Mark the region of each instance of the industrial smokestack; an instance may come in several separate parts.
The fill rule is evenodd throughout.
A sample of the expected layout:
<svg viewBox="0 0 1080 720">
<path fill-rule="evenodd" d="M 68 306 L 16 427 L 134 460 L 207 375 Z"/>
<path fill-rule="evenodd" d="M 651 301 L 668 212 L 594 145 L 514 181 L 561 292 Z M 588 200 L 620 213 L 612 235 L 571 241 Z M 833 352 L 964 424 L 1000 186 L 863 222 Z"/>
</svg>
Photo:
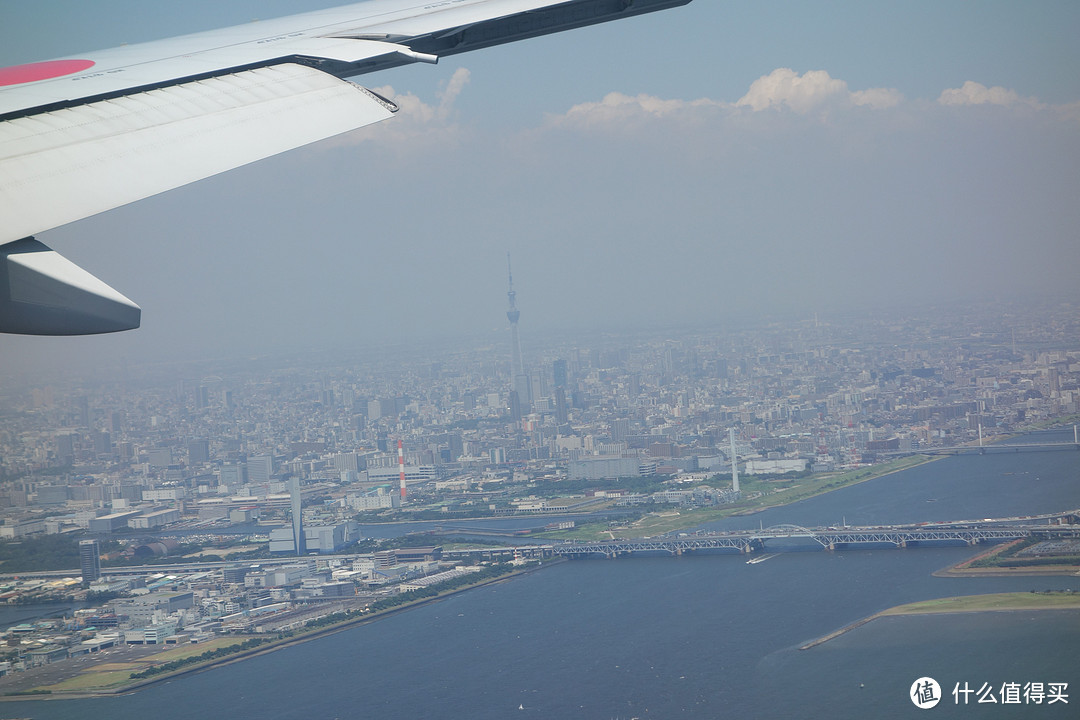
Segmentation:
<svg viewBox="0 0 1080 720">
<path fill-rule="evenodd" d="M 403 504 L 406 498 L 406 485 L 405 470 L 402 440 L 398 439 L 398 446 L 399 473 L 400 479 L 400 496 Z"/>
</svg>

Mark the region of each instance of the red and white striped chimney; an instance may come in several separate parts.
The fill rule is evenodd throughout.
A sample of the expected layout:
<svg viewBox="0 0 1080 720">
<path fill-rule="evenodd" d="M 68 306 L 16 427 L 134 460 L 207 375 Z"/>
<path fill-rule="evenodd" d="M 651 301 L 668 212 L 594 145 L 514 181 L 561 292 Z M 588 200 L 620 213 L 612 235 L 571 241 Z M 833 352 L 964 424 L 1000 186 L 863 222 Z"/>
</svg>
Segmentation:
<svg viewBox="0 0 1080 720">
<path fill-rule="evenodd" d="M 400 496 L 403 503 L 406 498 L 406 487 L 405 470 L 402 440 L 398 439 L 398 446 L 399 473 L 400 477 Z"/>
</svg>

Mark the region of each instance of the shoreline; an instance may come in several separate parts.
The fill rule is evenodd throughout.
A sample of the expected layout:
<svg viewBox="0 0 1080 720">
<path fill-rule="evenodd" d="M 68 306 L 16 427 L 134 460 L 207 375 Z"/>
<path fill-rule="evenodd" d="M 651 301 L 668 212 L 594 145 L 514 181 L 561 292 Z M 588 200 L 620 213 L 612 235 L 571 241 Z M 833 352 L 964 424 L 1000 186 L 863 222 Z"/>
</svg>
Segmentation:
<svg viewBox="0 0 1080 720">
<path fill-rule="evenodd" d="M 1005 613 L 1039 611 L 1069 611 L 1080 612 L 1080 595 L 1073 593 L 1061 593 L 1041 594 L 1014 592 L 959 596 L 908 603 L 891 607 L 863 618 L 817 638 L 798 647 L 800 651 L 808 650 L 823 644 L 883 617 L 912 617 L 928 615 L 944 615 L 964 613 Z M 1072 604 L 1052 605 L 1047 599 L 1067 596 Z M 978 605 L 998 600 L 1010 606 L 1002 607 L 983 607 Z M 1038 601 L 1031 598 L 1043 598 Z M 1020 602 L 1023 597 L 1027 602 Z"/>
<path fill-rule="evenodd" d="M 406 605 L 385 609 L 372 614 L 350 619 L 294 637 L 274 640 L 254 648 L 150 678 L 140 679 L 110 689 L 65 692 L 61 691 L 37 692 L 28 691 L 24 694 L 12 695 L 0 695 L 0 702 L 39 701 L 102 698 L 132 694 L 152 685 L 212 669 L 315 640 L 443 600 L 474 589 L 503 582 L 569 561 L 564 558 L 554 558 L 537 566 L 516 570 L 501 576 L 441 593 L 435 597 L 421 598 Z M 39 689 L 46 690 L 47 686 Z"/>
<path fill-rule="evenodd" d="M 868 476 L 857 478 L 834 487 L 823 487 L 808 494 L 790 498 L 785 497 L 779 502 L 754 505 L 729 509 L 719 509 L 709 517 L 695 518 L 685 524 L 679 523 L 674 527 L 656 527 L 649 529 L 650 536 L 696 528 L 706 523 L 714 522 L 728 518 L 754 515 L 770 509 L 783 507 L 884 477 L 916 468 L 942 459 L 948 456 L 919 456 L 922 460 L 900 467 L 887 469 L 882 472 L 874 472 L 874 465 L 862 469 L 869 470 Z M 571 539 L 588 539 L 571 535 L 554 536 L 547 533 L 537 533 L 535 537 L 554 540 Z M 642 535 L 624 534 L 615 530 L 616 537 L 620 539 L 634 539 Z M 757 499 L 776 498 L 786 494 L 782 492 L 775 492 Z M 648 516 L 632 524 L 640 530 Z M 822 478 L 828 480 L 833 478 Z"/>
<path fill-rule="evenodd" d="M 1071 577 L 1080 576 L 1080 566 L 1073 566 L 1041 566 L 1010 568 L 999 567 L 995 568 L 981 568 L 959 569 L 952 567 L 936 571 L 932 575 L 936 577 L 964 578 L 981 577 Z"/>
<path fill-rule="evenodd" d="M 773 504 L 763 504 L 739 510 L 712 520 L 717 520 L 726 517 L 753 515 L 772 508 L 782 507 L 857 485 L 872 480 L 925 465 L 952 456 L 946 455 L 921 455 L 917 453 L 907 457 L 922 457 L 921 461 L 904 467 L 893 469 L 877 474 L 871 471 L 870 477 L 856 479 L 837 487 L 823 488 L 819 491 L 796 499 Z M 1070 415 L 1019 429 L 1007 434 L 992 436 L 992 439 L 984 438 L 987 447 L 1038 431 L 1066 427 L 1074 422 L 1080 416 Z M 1068 571 L 1044 573 L 1048 575 L 1080 574 L 1080 567 L 1075 567 L 1072 573 Z M 976 450 L 980 447 L 976 441 L 970 441 L 967 445 Z"/>
</svg>

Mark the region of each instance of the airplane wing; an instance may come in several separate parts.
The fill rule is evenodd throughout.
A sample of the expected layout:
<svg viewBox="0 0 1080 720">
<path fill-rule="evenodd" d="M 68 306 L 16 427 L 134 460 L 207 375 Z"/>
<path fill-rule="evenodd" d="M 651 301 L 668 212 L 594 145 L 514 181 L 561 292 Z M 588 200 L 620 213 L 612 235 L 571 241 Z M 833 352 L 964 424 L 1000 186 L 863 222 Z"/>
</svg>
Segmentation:
<svg viewBox="0 0 1080 720">
<path fill-rule="evenodd" d="M 390 101 L 344 78 L 415 62 L 436 62 L 438 57 L 687 4 L 690 0 L 371 0 L 356 4 L 262 22 L 0 70 L 0 332 L 69 336 L 138 328 L 142 310 L 128 298 L 34 239 L 34 235 L 300 146 L 389 118 L 398 109 Z"/>
</svg>

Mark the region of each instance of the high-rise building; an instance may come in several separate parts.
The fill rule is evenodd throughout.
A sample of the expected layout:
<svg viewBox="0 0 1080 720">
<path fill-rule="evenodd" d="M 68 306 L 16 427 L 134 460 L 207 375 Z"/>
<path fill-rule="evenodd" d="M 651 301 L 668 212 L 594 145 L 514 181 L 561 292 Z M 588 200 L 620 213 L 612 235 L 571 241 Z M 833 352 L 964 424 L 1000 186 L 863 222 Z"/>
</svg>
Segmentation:
<svg viewBox="0 0 1080 720">
<path fill-rule="evenodd" d="M 464 446 L 462 438 L 459 434 L 451 433 L 436 435 L 432 437 L 432 442 L 439 447 L 440 455 L 445 448 L 446 454 L 443 458 L 446 462 L 456 462 L 459 457 L 464 454 Z"/>
<path fill-rule="evenodd" d="M 82 584 L 84 587 L 88 586 L 99 578 L 101 574 L 99 547 L 97 540 L 80 540 L 79 545 L 80 564 L 82 579 Z"/>
<path fill-rule="evenodd" d="M 508 292 L 509 307 L 506 314 L 511 326 L 512 337 L 511 360 L 511 390 L 517 394 L 521 414 L 527 413 L 531 408 L 530 382 L 523 365 L 518 332 L 518 321 L 521 313 L 516 307 L 516 293 L 513 288 L 512 272 L 510 264 L 510 257 L 507 253 L 509 287 Z"/>
<path fill-rule="evenodd" d="M 546 380 L 543 373 L 539 370 L 535 370 L 529 374 L 530 399 L 535 411 L 535 405 L 540 399 L 548 396 L 548 390 Z"/>
<path fill-rule="evenodd" d="M 79 396 L 76 400 L 76 406 L 77 422 L 80 427 L 90 427 L 90 412 L 87 396 Z"/>
<path fill-rule="evenodd" d="M 373 399 L 368 401 L 367 406 L 367 416 L 370 421 L 375 421 L 382 417 L 382 405 L 379 400 Z"/>
<path fill-rule="evenodd" d="M 519 423 L 523 416 L 519 393 L 515 390 L 511 390 L 509 394 L 509 408 L 512 423 Z"/>
<path fill-rule="evenodd" d="M 359 454 L 355 452 L 339 453 L 334 456 L 334 464 L 336 470 L 357 473 L 361 470 L 361 459 Z"/>
<path fill-rule="evenodd" d="M 240 486 L 248 482 L 247 466 L 241 462 L 240 464 L 226 464 L 222 466 L 220 473 L 219 484 L 231 488 Z"/>
<path fill-rule="evenodd" d="M 617 443 L 625 441 L 629 434 L 630 428 L 629 420 L 624 418 L 616 419 L 611 422 L 611 437 L 613 441 Z"/>
<path fill-rule="evenodd" d="M 259 455 L 250 457 L 247 459 L 247 468 L 249 481 L 254 484 L 265 484 L 269 482 L 274 473 L 273 455 Z"/>
<path fill-rule="evenodd" d="M 567 423 L 569 418 L 568 413 L 567 402 L 565 388 L 561 386 L 557 386 L 555 392 L 555 409 L 556 421 L 561 425 Z"/>
<path fill-rule="evenodd" d="M 72 434 L 63 434 L 56 437 L 56 452 L 58 462 L 62 465 L 71 465 L 74 461 L 75 449 L 74 451 L 76 435 Z"/>
<path fill-rule="evenodd" d="M 188 443 L 188 459 L 189 465 L 195 465 L 208 462 L 210 458 L 209 445 L 208 439 L 196 439 Z"/>
<path fill-rule="evenodd" d="M 148 463 L 153 467 L 166 468 L 172 463 L 172 456 L 171 449 L 167 447 L 161 448 L 151 448 L 147 450 Z"/>
<path fill-rule="evenodd" d="M 553 363 L 553 377 L 555 388 L 566 388 L 568 384 L 568 365 L 566 360 L 561 358 L 555 360 Z"/>
</svg>

